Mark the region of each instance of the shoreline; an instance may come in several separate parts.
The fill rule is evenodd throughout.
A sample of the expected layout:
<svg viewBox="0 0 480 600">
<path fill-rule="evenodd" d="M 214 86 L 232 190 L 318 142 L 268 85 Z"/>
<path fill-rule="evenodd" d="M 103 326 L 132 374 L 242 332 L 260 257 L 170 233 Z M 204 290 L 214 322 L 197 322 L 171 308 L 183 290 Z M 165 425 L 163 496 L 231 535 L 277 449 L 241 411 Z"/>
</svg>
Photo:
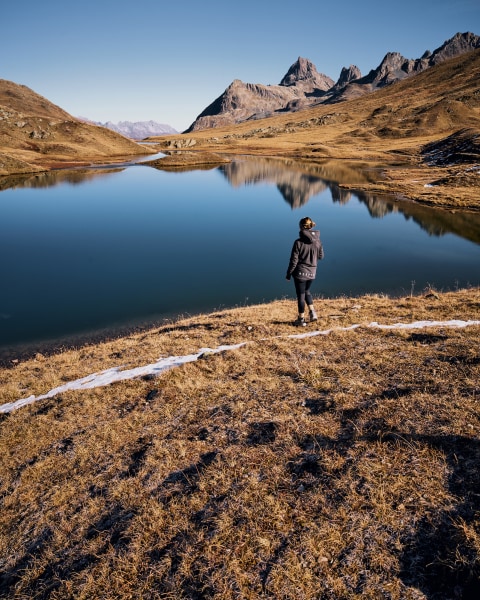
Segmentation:
<svg viewBox="0 0 480 600">
<path fill-rule="evenodd" d="M 34 342 L 28 342 L 16 344 L 11 347 L 0 348 L 0 368 L 11 368 L 20 362 L 33 359 L 37 356 L 45 358 L 64 352 L 101 344 L 114 342 L 132 335 L 141 334 L 157 328 L 172 324 L 187 317 L 180 314 L 165 318 L 161 321 L 154 321 L 150 323 L 120 326 L 109 328 L 105 328 L 95 331 L 74 334 L 55 339 L 47 339 Z"/>
<path fill-rule="evenodd" d="M 114 367 L 96 373 L 92 373 L 80 379 L 67 382 L 38 396 L 32 395 L 27 398 L 22 398 L 6 404 L 0 405 L 0 413 L 9 413 L 30 404 L 57 396 L 67 391 L 101 388 L 118 382 L 140 378 L 157 377 L 166 371 L 201 359 L 206 356 L 233 351 L 254 342 L 245 341 L 230 345 L 223 345 L 213 348 L 201 348 L 195 353 L 183 356 L 168 356 L 153 363 L 130 369 L 122 369 L 122 367 Z M 354 324 L 347 327 L 333 327 L 329 329 L 279 336 L 274 336 L 278 339 L 279 337 L 295 339 L 302 339 L 345 332 L 354 331 L 361 328 L 392 331 L 407 330 L 426 330 L 438 328 L 451 329 L 464 329 L 468 327 L 480 326 L 480 320 L 464 320 L 455 319 L 447 321 L 417 321 L 410 323 L 398 323 L 387 325 L 374 321 L 367 324 Z M 270 339 L 266 338 L 260 341 L 267 343 Z"/>
<path fill-rule="evenodd" d="M 467 213 L 480 213 L 480 203 L 475 192 L 480 184 L 480 167 L 478 162 L 454 163 L 440 166 L 425 163 L 421 155 L 421 148 L 397 153 L 393 150 L 372 154 L 367 151 L 358 151 L 347 154 L 342 149 L 331 147 L 327 155 L 315 156 L 303 150 L 289 149 L 280 150 L 267 145 L 256 148 L 251 145 L 245 146 L 199 138 L 194 147 L 172 151 L 168 149 L 174 135 L 169 138 L 159 138 L 151 144 L 155 147 L 155 154 L 165 153 L 164 157 L 152 159 L 148 155 L 137 155 L 88 160 L 82 159 L 60 162 L 50 159 L 48 163 L 35 165 L 35 170 L 14 172 L 0 176 L 0 190 L 2 180 L 12 177 L 31 176 L 47 173 L 79 169 L 124 168 L 132 166 L 144 166 L 173 172 L 214 168 L 233 161 L 235 157 L 242 156 L 252 159 L 256 158 L 292 161 L 299 169 L 308 172 L 334 164 L 345 165 L 359 164 L 371 173 L 377 173 L 375 180 L 349 183 L 336 182 L 340 188 L 350 191 L 384 195 L 399 201 L 412 202 L 421 206 L 449 211 L 461 211 Z"/>
<path fill-rule="evenodd" d="M 20 363 L 36 359 L 43 360 L 67 352 L 76 351 L 90 347 L 95 347 L 105 344 L 114 344 L 135 336 L 148 335 L 157 330 L 177 329 L 179 323 L 192 320 L 206 318 L 212 315 L 222 315 L 235 311 L 254 311 L 262 307 L 269 306 L 273 307 L 279 303 L 291 303 L 294 316 L 296 299 L 292 296 L 281 300 L 275 299 L 268 302 L 239 307 L 238 305 L 208 312 L 203 311 L 173 314 L 164 318 L 130 325 L 120 326 L 82 333 L 59 338 L 15 345 L 11 348 L 0 349 L 0 368 L 9 369 L 13 368 Z M 438 292 L 432 289 L 420 292 L 396 294 L 384 292 L 377 292 L 347 295 L 343 294 L 331 297 L 319 296 L 314 296 L 316 302 L 319 306 L 345 302 L 346 300 L 354 302 L 370 297 L 383 297 L 389 302 L 419 299 L 426 296 L 437 298 L 441 295 L 448 294 L 458 295 L 477 290 L 477 286 L 467 286 L 453 290 L 447 290 Z M 292 332 L 296 330 L 290 321 L 285 324 L 291 326 Z"/>
</svg>

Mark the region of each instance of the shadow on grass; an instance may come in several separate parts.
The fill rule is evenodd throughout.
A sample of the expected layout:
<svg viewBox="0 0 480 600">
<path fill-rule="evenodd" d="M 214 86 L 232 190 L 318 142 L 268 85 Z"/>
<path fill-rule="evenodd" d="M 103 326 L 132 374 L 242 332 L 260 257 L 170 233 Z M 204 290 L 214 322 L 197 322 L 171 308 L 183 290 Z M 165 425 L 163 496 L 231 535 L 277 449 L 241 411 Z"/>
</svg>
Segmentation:
<svg viewBox="0 0 480 600">
<path fill-rule="evenodd" d="M 401 554 L 397 555 L 399 568 L 394 573 L 406 586 L 418 589 L 430 600 L 458 599 L 463 600 L 477 600 L 480 596 L 480 562 L 474 543 L 467 533 L 478 528 L 478 516 L 480 512 L 480 443 L 479 439 L 456 435 L 431 435 L 406 433 L 394 428 L 382 418 L 372 418 L 360 423 L 379 400 L 392 400 L 410 395 L 411 388 L 392 385 L 353 409 L 340 409 L 328 394 L 307 398 L 302 405 L 314 416 L 332 412 L 338 417 L 339 427 L 334 436 L 315 434 L 300 434 L 296 440 L 297 454 L 285 465 L 295 489 L 301 494 L 320 485 L 326 492 L 332 505 L 339 506 L 349 502 L 341 483 L 355 468 L 352 449 L 363 441 L 369 445 L 394 444 L 397 452 L 412 451 L 412 446 L 431 448 L 442 453 L 449 467 L 446 485 L 456 502 L 447 509 L 435 511 L 415 524 L 415 530 L 403 533 Z M 219 516 L 228 508 L 229 501 L 238 494 L 237 481 L 226 492 L 209 498 L 202 508 L 192 513 L 185 526 L 160 545 L 152 544 L 146 555 L 152 573 L 167 560 L 169 568 L 155 576 L 156 592 L 164 594 L 179 592 L 192 600 L 214 598 L 217 591 L 212 587 L 213 567 L 200 552 L 194 559 L 187 577 L 179 578 L 183 562 L 191 551 L 215 535 Z M 131 543 L 129 528 L 136 515 L 136 511 L 114 503 L 107 503 L 105 509 L 88 529 L 82 539 L 73 540 L 70 546 L 57 552 L 53 560 L 38 573 L 29 588 L 36 599 L 45 599 L 58 592 L 61 582 L 93 567 L 111 548 L 117 554 L 126 552 Z M 200 455 L 197 461 L 184 469 L 170 472 L 152 492 L 152 496 L 166 508 L 174 500 L 190 496 L 197 491 L 205 472 L 221 456 L 218 449 Z M 48 550 L 53 534 L 49 528 L 40 531 L 9 571 L 0 576 L 0 597 L 13 597 L 25 571 L 33 570 L 35 564 Z M 269 582 L 271 575 L 292 546 L 296 546 L 303 531 L 301 527 L 281 537 L 270 555 L 263 557 L 257 566 L 260 585 L 265 598 L 269 598 Z M 131 448 L 124 468 L 118 475 L 121 480 L 138 476 L 147 458 L 152 442 L 149 437 L 139 437 Z M 246 448 L 275 443 L 279 425 L 271 421 L 250 422 L 245 440 Z M 340 566 L 362 549 L 346 546 L 337 558 Z M 325 462 L 325 454 L 331 452 L 345 458 L 334 471 Z M 360 577 L 352 585 L 352 591 L 360 595 L 369 593 L 368 582 Z M 368 566 L 370 552 L 376 551 L 375 539 L 365 541 L 362 561 Z M 61 453 L 69 451 L 72 440 L 65 437 L 55 450 Z M 81 540 L 97 542 L 95 553 L 87 552 Z M 356 493 L 361 493 L 365 482 L 359 476 L 355 482 Z M 106 495 L 107 489 L 91 488 L 91 496 Z M 231 524 L 235 527 L 246 526 L 240 514 Z M 206 428 L 200 428 L 199 439 L 208 439 L 209 433 Z M 230 413 L 227 405 L 214 411 Z"/>
<path fill-rule="evenodd" d="M 86 540 L 101 538 L 99 546 L 94 554 L 81 552 L 81 547 L 83 540 L 66 547 L 55 556 L 56 560 L 50 562 L 42 569 L 37 571 L 36 575 L 24 596 L 17 595 L 16 588 L 25 570 L 34 569 L 36 561 L 46 552 L 54 534 L 50 528 L 43 529 L 12 568 L 0 575 L 0 598 L 35 598 L 35 600 L 46 600 L 60 588 L 63 580 L 70 578 L 97 563 L 112 546 L 118 554 L 130 544 L 130 537 L 125 532 L 135 515 L 135 511 L 127 510 L 120 505 L 114 504 L 99 518 L 97 522 L 91 525 L 85 535 Z"/>
<path fill-rule="evenodd" d="M 448 462 L 450 474 L 448 481 L 449 492 L 458 499 L 458 503 L 450 511 L 441 511 L 427 521 L 426 517 L 418 524 L 415 537 L 405 541 L 405 549 L 401 558 L 402 567 L 400 576 L 405 584 L 418 586 L 429 598 L 460 598 L 464 600 L 477 600 L 480 596 L 480 558 L 472 541 L 468 539 L 466 527 L 478 528 L 478 515 L 480 511 L 480 441 L 460 436 L 437 436 L 401 434 L 401 439 L 407 443 L 412 442 L 420 443 L 442 452 Z"/>
<path fill-rule="evenodd" d="M 448 598 L 466 600 L 478 600 L 480 596 L 480 560 L 474 542 L 469 538 L 467 529 L 478 529 L 478 516 L 480 512 L 480 440 L 454 435 L 428 435 L 405 433 L 393 430 L 383 419 L 373 419 L 365 423 L 358 436 L 352 429 L 352 424 L 365 410 L 365 406 L 361 409 L 342 410 L 342 428 L 335 438 L 318 435 L 307 435 L 296 441 L 303 452 L 287 464 L 295 486 L 301 492 L 320 485 L 329 490 L 332 502 L 345 502 L 344 498 L 336 492 L 335 480 L 341 480 L 352 466 L 349 454 L 356 443 L 363 441 L 389 443 L 407 447 L 413 443 L 440 451 L 444 456 L 449 467 L 448 490 L 458 501 L 450 510 L 440 510 L 420 520 L 412 537 L 410 533 L 402 539 L 403 552 L 400 557 L 400 568 L 399 577 L 406 586 L 412 586 L 422 591 L 429 600 L 444 600 Z M 347 458 L 342 467 L 333 472 L 324 468 L 322 454 L 330 449 Z M 390 389 L 380 396 L 390 398 L 397 395 L 398 390 Z M 361 490 L 362 482 L 359 478 L 357 491 Z M 357 593 L 364 591 L 360 585 Z"/>
</svg>

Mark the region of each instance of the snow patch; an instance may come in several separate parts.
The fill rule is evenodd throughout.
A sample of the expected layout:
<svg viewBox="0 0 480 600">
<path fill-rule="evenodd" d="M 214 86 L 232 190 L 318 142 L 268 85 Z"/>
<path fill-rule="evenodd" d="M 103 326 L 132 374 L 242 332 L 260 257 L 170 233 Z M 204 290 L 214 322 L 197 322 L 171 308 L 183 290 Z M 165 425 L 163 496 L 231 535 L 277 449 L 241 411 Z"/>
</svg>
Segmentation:
<svg viewBox="0 0 480 600">
<path fill-rule="evenodd" d="M 150 375 L 156 376 L 167 370 L 181 366 L 187 363 L 196 361 L 204 355 L 213 354 L 237 349 L 253 342 L 243 342 L 232 345 L 222 345 L 214 349 L 202 348 L 197 353 L 183 356 L 173 356 L 161 359 L 155 363 L 131 369 L 121 370 L 122 366 L 112 368 L 72 381 L 53 389 L 42 395 L 36 396 L 32 395 L 27 398 L 0 405 L 0 413 L 7 413 L 40 400 L 51 398 L 66 391 L 88 389 L 106 386 L 116 382 L 137 378 Z M 312 337 L 320 335 L 328 335 L 335 331 L 350 331 L 362 327 L 386 330 L 392 330 L 397 329 L 401 330 L 420 329 L 431 327 L 445 327 L 462 328 L 474 325 L 480 325 L 480 320 L 450 320 L 448 321 L 418 321 L 411 323 L 398 323 L 387 325 L 372 322 L 366 325 L 362 324 L 356 324 L 345 327 L 337 327 L 326 330 L 307 332 L 285 336 L 277 336 L 298 339 Z"/>
<path fill-rule="evenodd" d="M 346 327 L 339 327 L 322 331 L 316 331 L 287 336 L 290 338 L 302 338 L 311 337 L 319 335 L 327 335 L 334 331 L 346 331 L 353 330 L 359 327 L 382 329 L 390 330 L 393 329 L 420 329 L 430 327 L 450 327 L 461 328 L 473 325 L 480 325 L 480 321 L 472 320 L 473 321 L 453 320 L 447 321 L 418 321 L 406 324 L 402 323 L 398 323 L 389 325 L 383 325 L 376 322 L 372 322 L 366 325 L 356 324 Z"/>
<path fill-rule="evenodd" d="M 155 363 L 131 369 L 121 370 L 122 366 L 111 368 L 67 383 L 51 390 L 43 395 L 37 396 L 32 395 L 27 398 L 21 399 L 11 403 L 0 405 L 0 413 L 7 413 L 40 400 L 51 398 L 61 393 L 72 390 L 92 389 L 109 385 L 116 382 L 152 375 L 156 376 L 169 369 L 180 366 L 184 364 L 198 360 L 202 355 L 209 354 L 214 354 L 229 350 L 233 350 L 245 345 L 245 342 L 234 345 L 228 345 L 220 346 L 214 349 L 203 348 L 195 354 L 180 356 L 173 356 L 161 359 Z"/>
</svg>

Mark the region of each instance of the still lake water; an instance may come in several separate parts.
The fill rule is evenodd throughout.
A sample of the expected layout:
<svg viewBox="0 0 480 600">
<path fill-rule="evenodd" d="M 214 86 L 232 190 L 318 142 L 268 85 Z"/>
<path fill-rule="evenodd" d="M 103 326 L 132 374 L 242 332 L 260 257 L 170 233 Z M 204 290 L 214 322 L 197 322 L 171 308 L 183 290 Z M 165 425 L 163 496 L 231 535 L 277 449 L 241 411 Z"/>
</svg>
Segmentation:
<svg viewBox="0 0 480 600">
<path fill-rule="evenodd" d="M 295 315 L 293 282 L 285 281 L 285 272 L 300 218 L 311 215 L 320 230 L 325 252 L 313 289 L 315 295 L 331 297 L 376 292 L 395 294 L 420 292 L 429 285 L 441 290 L 480 284 L 480 215 L 439 211 L 385 198 L 341 190 L 335 182 L 363 177 L 342 166 L 339 172 L 330 166 L 306 174 L 290 162 L 241 159 L 216 169 L 168 173 L 138 164 L 122 168 L 64 171 L 34 176 L 0 179 L 0 351 L 4 356 L 48 341 L 53 342 L 162 322 L 165 318 L 257 303 L 287 297 L 292 298 L 292 319 Z"/>
</svg>

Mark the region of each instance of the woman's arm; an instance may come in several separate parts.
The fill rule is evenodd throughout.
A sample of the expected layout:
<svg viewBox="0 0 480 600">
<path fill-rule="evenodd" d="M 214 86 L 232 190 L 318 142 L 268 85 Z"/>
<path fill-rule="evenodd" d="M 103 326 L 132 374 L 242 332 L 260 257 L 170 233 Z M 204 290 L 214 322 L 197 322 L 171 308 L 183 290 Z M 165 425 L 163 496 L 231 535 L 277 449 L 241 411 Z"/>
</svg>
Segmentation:
<svg viewBox="0 0 480 600">
<path fill-rule="evenodd" d="M 289 263 L 287 271 L 286 278 L 288 280 L 290 280 L 292 274 L 296 267 L 298 263 L 299 253 L 299 245 L 296 240 L 293 245 L 292 249 Z"/>
</svg>

